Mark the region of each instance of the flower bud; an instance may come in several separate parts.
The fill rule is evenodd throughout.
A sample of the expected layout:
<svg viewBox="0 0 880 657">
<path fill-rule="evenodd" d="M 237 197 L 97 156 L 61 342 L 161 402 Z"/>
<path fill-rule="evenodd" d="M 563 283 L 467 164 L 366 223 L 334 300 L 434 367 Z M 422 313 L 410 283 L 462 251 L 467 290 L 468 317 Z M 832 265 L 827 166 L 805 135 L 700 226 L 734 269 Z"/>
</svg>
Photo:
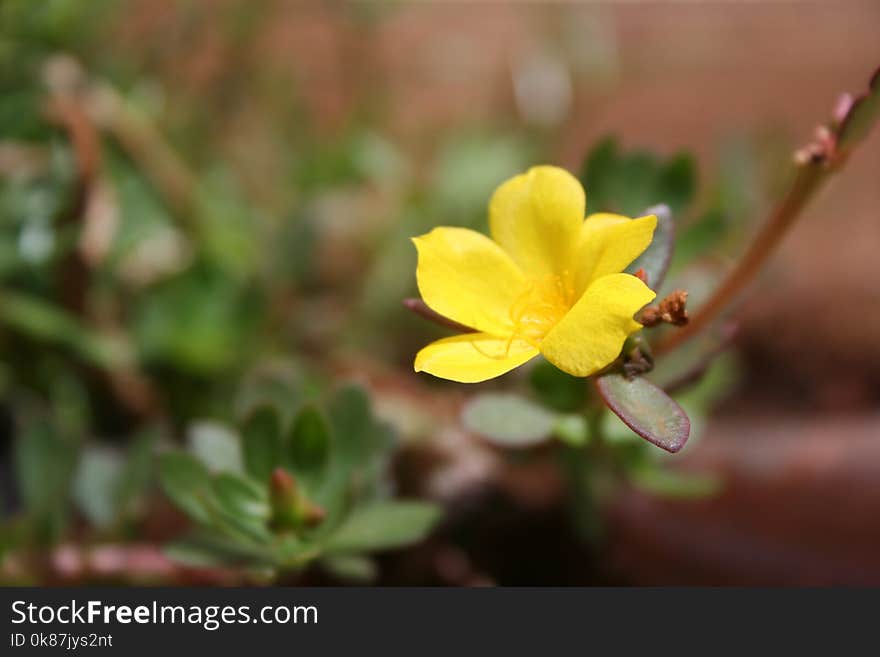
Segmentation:
<svg viewBox="0 0 880 657">
<path fill-rule="evenodd" d="M 298 530 L 309 527 L 313 527 L 320 523 L 325 517 L 325 511 L 305 497 L 300 490 L 294 477 L 284 468 L 278 467 L 271 473 L 270 484 L 270 504 L 272 512 L 270 524 L 273 528 L 281 530 Z"/>
</svg>

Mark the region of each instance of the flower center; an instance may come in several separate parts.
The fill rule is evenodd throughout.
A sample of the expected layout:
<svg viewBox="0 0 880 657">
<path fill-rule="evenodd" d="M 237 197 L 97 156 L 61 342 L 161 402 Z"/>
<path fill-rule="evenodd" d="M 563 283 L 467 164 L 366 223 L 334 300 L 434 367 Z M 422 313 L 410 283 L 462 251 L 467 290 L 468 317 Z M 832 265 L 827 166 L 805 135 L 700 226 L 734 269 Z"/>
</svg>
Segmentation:
<svg viewBox="0 0 880 657">
<path fill-rule="evenodd" d="M 543 339 L 571 308 L 574 302 L 574 286 L 569 271 L 563 271 L 561 275 L 551 274 L 538 279 L 531 279 L 509 309 L 509 316 L 513 326 L 513 330 L 501 353 L 488 353 L 475 342 L 471 345 L 484 356 L 496 360 L 507 358 L 514 340 L 522 340 L 538 350 Z"/>
<path fill-rule="evenodd" d="M 524 340 L 537 348 L 544 337 L 569 310 L 573 304 L 574 291 L 571 279 L 567 271 L 560 275 L 554 274 L 547 275 L 539 279 L 532 279 L 510 308 L 510 318 L 514 326 L 512 338 Z"/>
</svg>

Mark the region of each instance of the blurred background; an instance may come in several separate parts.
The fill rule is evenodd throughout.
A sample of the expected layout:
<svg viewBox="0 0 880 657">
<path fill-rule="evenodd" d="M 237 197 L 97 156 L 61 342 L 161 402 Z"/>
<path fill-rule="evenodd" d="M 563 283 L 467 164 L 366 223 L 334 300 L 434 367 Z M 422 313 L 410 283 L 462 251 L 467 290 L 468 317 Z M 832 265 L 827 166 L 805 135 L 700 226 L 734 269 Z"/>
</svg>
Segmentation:
<svg viewBox="0 0 880 657">
<path fill-rule="evenodd" d="M 230 582 L 228 574 L 171 568 L 153 548 L 180 532 L 185 522 L 153 487 L 148 454 L 228 424 L 248 382 L 268 372 L 316 393 L 350 379 L 366 386 L 375 410 L 399 435 L 388 475 L 396 491 L 441 503 L 445 517 L 430 538 L 415 548 L 379 556 L 379 581 L 391 584 L 880 584 L 880 304 L 875 252 L 880 242 L 880 131 L 876 130 L 807 211 L 735 314 L 739 327 L 734 345 L 691 399 L 700 425 L 686 450 L 662 462 L 669 471 L 711 476 L 720 484 L 701 496 L 655 486 L 623 485 L 596 510 L 601 531 L 584 534 L 572 521 L 566 482 L 549 447 L 511 454 L 474 435 L 460 419 L 461 407 L 476 390 L 511 390 L 527 385 L 528 371 L 475 387 L 443 383 L 412 372 L 413 353 L 444 332 L 401 308 L 401 299 L 415 295 L 415 253 L 408 238 L 443 224 L 485 229 L 487 200 L 500 181 L 536 163 L 554 163 L 580 173 L 586 157 L 604 146 L 630 155 L 615 189 L 636 208 L 670 200 L 637 194 L 657 163 L 680 162 L 692 175 L 677 219 L 683 236 L 672 277 L 690 290 L 694 307 L 735 259 L 792 177 L 792 155 L 830 115 L 839 93 L 861 91 L 880 62 L 880 3 L 873 1 L 762 3 L 448 3 L 143 0 L 3 0 L 0 7 L 0 479 L 4 496 L 0 581 Z M 82 546 L 110 546 L 100 561 L 83 566 Z M 335 581 L 326 574 L 309 574 L 306 582 Z"/>
</svg>

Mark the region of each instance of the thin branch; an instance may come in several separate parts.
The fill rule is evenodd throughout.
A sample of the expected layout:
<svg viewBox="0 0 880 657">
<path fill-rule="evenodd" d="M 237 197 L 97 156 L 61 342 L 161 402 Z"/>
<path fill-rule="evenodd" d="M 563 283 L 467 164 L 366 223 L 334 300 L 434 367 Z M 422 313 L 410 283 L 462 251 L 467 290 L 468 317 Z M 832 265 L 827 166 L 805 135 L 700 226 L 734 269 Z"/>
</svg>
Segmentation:
<svg viewBox="0 0 880 657">
<path fill-rule="evenodd" d="M 654 346 L 654 353 L 659 355 L 672 350 L 703 330 L 716 319 L 719 315 L 757 275 L 768 258 L 777 247 L 788 230 L 798 217 L 808 201 L 813 197 L 832 171 L 820 164 L 811 163 L 801 168 L 791 188 L 779 206 L 775 208 L 745 254 L 708 301 L 692 315 L 688 324 L 678 330 L 670 332 Z"/>
<path fill-rule="evenodd" d="M 67 133 L 74 155 L 76 170 L 76 177 L 71 197 L 58 220 L 59 227 L 74 227 L 81 223 L 93 189 L 100 163 L 100 140 L 97 130 L 78 102 L 69 94 L 56 94 L 49 101 L 46 108 L 47 117 Z M 59 264 L 58 279 L 64 306 L 78 316 L 84 316 L 88 275 L 88 268 L 78 249 L 72 248 Z"/>
<path fill-rule="evenodd" d="M 196 175 L 168 142 L 154 123 L 116 91 L 109 83 L 99 82 L 90 87 L 86 97 L 90 113 L 95 117 L 95 121 L 112 135 L 126 152 L 143 170 L 180 221 L 185 223 L 185 229 L 194 229 L 197 182 Z"/>
<path fill-rule="evenodd" d="M 854 100 L 847 94 L 839 101 L 833 114 L 832 125 L 817 128 L 815 140 L 795 153 L 795 161 L 800 167 L 790 189 L 778 206 L 774 209 L 742 258 L 707 302 L 692 316 L 689 324 L 678 331 L 669 333 L 654 346 L 654 353 L 658 355 L 671 351 L 710 325 L 722 312 L 754 279 L 789 229 L 795 222 L 808 202 L 813 198 L 828 178 L 843 167 L 853 146 L 863 139 L 877 120 L 877 105 L 880 101 L 880 68 L 871 78 L 868 91 Z"/>
<path fill-rule="evenodd" d="M 47 118 L 66 132 L 74 154 L 76 176 L 71 199 L 58 218 L 58 226 L 79 230 L 87 212 L 89 203 L 95 192 L 101 164 L 101 137 L 96 125 L 89 115 L 79 94 L 62 88 L 51 95 L 45 109 Z M 135 366 L 91 370 L 109 385 L 110 389 L 122 406 L 139 418 L 149 417 L 158 408 L 158 397 L 151 383 Z M 87 307 L 90 268 L 80 248 L 71 248 L 59 264 L 57 273 L 62 305 L 92 328 L 97 329 Z"/>
</svg>

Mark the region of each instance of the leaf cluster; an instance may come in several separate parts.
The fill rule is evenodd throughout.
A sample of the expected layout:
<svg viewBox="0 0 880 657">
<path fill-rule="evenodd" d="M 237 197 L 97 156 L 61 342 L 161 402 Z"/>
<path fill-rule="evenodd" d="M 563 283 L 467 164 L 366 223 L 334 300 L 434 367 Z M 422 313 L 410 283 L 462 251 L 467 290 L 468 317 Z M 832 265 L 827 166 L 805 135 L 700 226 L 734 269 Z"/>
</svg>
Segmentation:
<svg viewBox="0 0 880 657">
<path fill-rule="evenodd" d="M 364 389 L 351 385 L 337 390 L 323 407 L 310 402 L 301 405 L 290 421 L 285 422 L 282 410 L 269 403 L 255 405 L 232 432 L 215 432 L 187 451 L 170 451 L 159 457 L 160 480 L 167 495 L 193 522 L 197 529 L 168 548 L 170 556 L 190 564 L 240 567 L 257 572 L 297 571 L 316 561 L 333 572 L 350 570 L 364 576 L 374 570 L 365 555 L 371 552 L 400 548 L 421 540 L 433 528 L 440 514 L 431 503 L 393 499 L 383 477 L 393 440 L 393 430 L 373 415 Z M 219 463 L 216 457 L 218 453 L 226 455 Z"/>
</svg>

